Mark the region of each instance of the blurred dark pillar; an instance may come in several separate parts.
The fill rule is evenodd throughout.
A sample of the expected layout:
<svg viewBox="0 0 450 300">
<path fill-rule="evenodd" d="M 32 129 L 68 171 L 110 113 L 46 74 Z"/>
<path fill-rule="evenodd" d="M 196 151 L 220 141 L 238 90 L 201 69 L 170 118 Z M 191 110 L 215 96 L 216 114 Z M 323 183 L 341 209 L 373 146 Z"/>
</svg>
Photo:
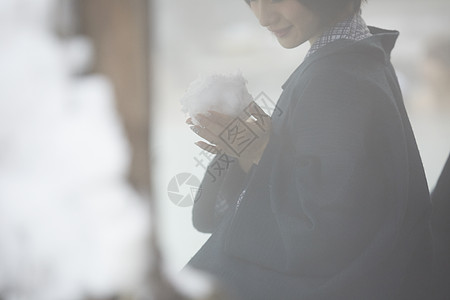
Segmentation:
<svg viewBox="0 0 450 300">
<path fill-rule="evenodd" d="M 148 276 L 148 284 L 156 300 L 175 300 L 184 299 L 174 289 L 162 272 L 162 257 L 158 239 L 158 225 L 154 199 L 151 198 L 150 169 L 149 153 L 150 131 L 150 70 L 149 60 L 150 54 L 150 30 L 149 17 L 151 0 L 78 0 L 76 9 L 78 13 L 78 32 L 91 38 L 96 52 L 93 72 L 106 75 L 111 81 L 114 86 L 118 110 L 121 116 L 132 150 L 132 161 L 129 174 L 129 180 L 136 190 L 151 200 L 151 237 L 149 243 L 149 251 L 152 257 L 152 263 Z"/>
<path fill-rule="evenodd" d="M 132 148 L 132 159 L 129 174 L 129 180 L 139 193 L 145 196 L 150 196 L 149 125 L 150 104 L 149 51 L 150 32 L 149 27 L 149 6 L 152 0 L 78 0 L 79 22 L 81 33 L 91 38 L 96 52 L 94 72 L 106 75 L 113 82 L 117 103 L 117 107 L 123 122 L 129 142 Z"/>
</svg>

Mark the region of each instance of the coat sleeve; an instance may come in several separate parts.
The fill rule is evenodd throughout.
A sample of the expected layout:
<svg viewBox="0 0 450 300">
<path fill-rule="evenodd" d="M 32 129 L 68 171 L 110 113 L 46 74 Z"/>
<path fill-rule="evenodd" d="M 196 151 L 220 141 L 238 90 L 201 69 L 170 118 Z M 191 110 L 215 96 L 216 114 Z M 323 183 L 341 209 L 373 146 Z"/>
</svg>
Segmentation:
<svg viewBox="0 0 450 300">
<path fill-rule="evenodd" d="M 392 181 L 394 174 L 386 174 L 390 164 L 389 157 L 389 148 L 396 145 L 387 145 L 387 126 L 398 126 L 390 122 L 388 117 L 373 111 L 373 101 L 389 103 L 388 97 L 375 86 L 360 80 L 355 76 L 343 73 L 338 76 L 331 74 L 317 76 L 311 80 L 293 106 L 288 117 L 286 135 L 283 141 L 283 149 L 275 160 L 275 167 L 270 179 L 273 184 L 271 195 L 271 205 L 281 236 L 286 254 L 286 267 L 290 272 L 323 275 L 334 274 L 356 259 L 374 241 L 383 222 L 387 222 L 391 203 L 395 202 L 392 186 L 398 183 Z M 395 106 L 391 115 L 395 116 Z M 401 139 L 392 143 L 402 143 Z"/>
<path fill-rule="evenodd" d="M 201 232 L 208 233 L 212 233 L 220 222 L 227 210 L 233 209 L 243 185 L 246 174 L 241 168 L 237 160 L 224 154 L 217 154 L 208 166 L 198 192 L 194 201 L 192 218 L 194 227 Z"/>
</svg>

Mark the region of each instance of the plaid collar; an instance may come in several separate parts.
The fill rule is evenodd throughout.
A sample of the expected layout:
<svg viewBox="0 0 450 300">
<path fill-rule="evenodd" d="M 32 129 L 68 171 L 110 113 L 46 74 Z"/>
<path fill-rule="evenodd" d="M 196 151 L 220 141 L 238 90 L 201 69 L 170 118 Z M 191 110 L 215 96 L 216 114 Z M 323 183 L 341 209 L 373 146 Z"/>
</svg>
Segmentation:
<svg viewBox="0 0 450 300">
<path fill-rule="evenodd" d="M 332 27 L 323 33 L 319 38 L 311 47 L 306 56 L 306 58 L 308 57 L 327 44 L 340 39 L 345 39 L 349 40 L 358 41 L 369 37 L 372 35 L 369 30 L 365 22 L 361 16 L 359 12 L 348 19 L 342 22 L 336 24 Z"/>
</svg>

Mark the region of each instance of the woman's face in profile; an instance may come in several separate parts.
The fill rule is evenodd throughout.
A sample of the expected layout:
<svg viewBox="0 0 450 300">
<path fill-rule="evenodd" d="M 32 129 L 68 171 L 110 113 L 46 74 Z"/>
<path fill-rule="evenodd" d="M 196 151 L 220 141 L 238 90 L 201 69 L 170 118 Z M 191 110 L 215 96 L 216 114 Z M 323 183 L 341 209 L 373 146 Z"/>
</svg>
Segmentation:
<svg viewBox="0 0 450 300">
<path fill-rule="evenodd" d="M 298 46 L 309 40 L 313 42 L 321 32 L 321 23 L 319 17 L 297 0 L 247 0 L 253 12 L 259 21 L 261 25 L 265 27 L 275 35 L 281 45 L 285 48 L 293 48 Z"/>
</svg>

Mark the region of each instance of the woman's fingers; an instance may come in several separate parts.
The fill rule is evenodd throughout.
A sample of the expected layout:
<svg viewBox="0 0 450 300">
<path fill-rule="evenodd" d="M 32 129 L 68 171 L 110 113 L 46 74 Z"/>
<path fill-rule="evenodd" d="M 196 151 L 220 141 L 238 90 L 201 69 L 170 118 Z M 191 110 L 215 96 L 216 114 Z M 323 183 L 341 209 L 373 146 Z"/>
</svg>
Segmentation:
<svg viewBox="0 0 450 300">
<path fill-rule="evenodd" d="M 216 143 L 217 136 L 213 133 L 207 128 L 205 126 L 205 128 L 200 126 L 194 125 L 195 126 L 190 126 L 191 130 L 198 135 L 208 141 L 213 144 L 217 144 Z"/>
<path fill-rule="evenodd" d="M 194 122 L 193 124 L 192 118 L 189 117 L 186 121 L 187 124 L 190 125 L 194 125 Z"/>
<path fill-rule="evenodd" d="M 195 117 L 199 124 L 193 126 L 193 121 L 190 117 L 186 122 L 191 125 L 190 127 L 195 133 L 206 141 L 196 143 L 200 148 L 211 153 L 217 153 L 217 151 L 223 151 L 233 156 L 237 155 L 241 157 L 251 157 L 256 155 L 261 152 L 260 148 L 264 149 L 271 131 L 271 118 L 253 101 L 240 116 L 235 118 L 215 111 L 211 111 L 207 114 L 197 114 Z M 250 138 L 252 134 L 260 138 L 256 140 L 252 141 L 249 145 L 245 145 Z M 238 118 L 241 122 L 235 122 Z M 246 125 L 241 123 L 246 121 Z"/>
<path fill-rule="evenodd" d="M 266 147 L 271 130 L 271 118 L 253 101 L 240 116 L 235 118 L 215 111 L 211 111 L 207 114 L 197 114 L 195 117 L 199 124 L 195 126 L 191 117 L 185 122 L 191 125 L 190 128 L 199 136 L 205 140 L 194 143 L 200 148 L 212 154 L 225 153 L 234 157 L 238 157 L 248 159 L 255 162 L 259 161 L 260 156 Z M 256 135 L 257 139 L 250 139 Z M 241 122 L 235 122 L 238 118 Z M 246 121 L 246 125 L 241 123 Z M 233 126 L 228 128 L 231 124 Z"/>
<path fill-rule="evenodd" d="M 219 151 L 217 146 L 212 145 L 202 141 L 199 141 L 195 143 L 195 144 L 202 149 L 212 154 L 217 154 L 221 151 Z"/>
<path fill-rule="evenodd" d="M 251 102 L 244 111 L 251 120 L 252 121 L 254 121 L 263 125 L 266 124 L 268 119 L 270 119 L 270 116 L 266 114 L 264 110 L 260 108 L 260 106 L 255 102 Z"/>
<path fill-rule="evenodd" d="M 266 130 L 270 129 L 271 124 L 270 120 L 270 116 L 265 113 L 264 110 L 261 109 L 257 103 L 253 101 L 247 107 L 244 111 L 245 112 L 249 122 L 257 126 L 261 130 L 266 133 Z"/>
<path fill-rule="evenodd" d="M 209 115 L 209 118 L 218 124 L 222 125 L 222 127 L 224 127 L 230 124 L 235 118 L 231 117 L 228 115 L 215 111 L 208 111 Z"/>
<path fill-rule="evenodd" d="M 206 128 L 210 131 L 214 133 L 216 135 L 218 135 L 223 131 L 227 124 L 225 122 L 225 126 L 223 123 L 223 120 L 218 118 L 214 119 L 218 116 L 211 114 L 209 117 L 203 114 L 198 114 L 196 117 L 201 126 L 202 127 Z"/>
<path fill-rule="evenodd" d="M 205 114 L 197 114 L 196 118 L 202 127 L 206 127 L 211 131 L 218 135 L 237 118 L 215 111 L 209 111 Z M 265 121 L 271 117 L 267 115 L 253 100 L 238 117 L 242 120 L 245 121 L 249 119 L 253 122 L 257 122 L 259 126 L 264 126 L 267 122 Z M 193 125 L 191 119 L 187 119 L 190 123 L 187 124 Z"/>
<path fill-rule="evenodd" d="M 258 117 L 270 117 L 264 111 L 256 102 L 252 101 L 246 108 L 244 111 L 251 115 L 256 117 L 258 120 Z"/>
</svg>

